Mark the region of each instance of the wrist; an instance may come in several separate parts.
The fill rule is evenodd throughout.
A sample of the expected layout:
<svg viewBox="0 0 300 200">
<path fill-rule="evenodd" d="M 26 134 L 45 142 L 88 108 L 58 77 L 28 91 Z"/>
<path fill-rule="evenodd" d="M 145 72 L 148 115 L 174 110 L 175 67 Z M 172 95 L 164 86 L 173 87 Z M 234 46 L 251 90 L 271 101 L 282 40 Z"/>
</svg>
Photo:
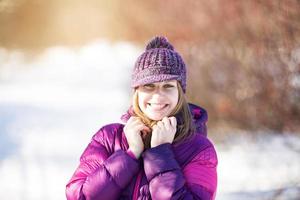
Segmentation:
<svg viewBox="0 0 300 200">
<path fill-rule="evenodd" d="M 172 144 L 172 142 L 162 142 L 160 143 L 155 143 L 151 144 L 151 148 L 154 148 L 161 145 L 166 144 Z"/>
<path fill-rule="evenodd" d="M 142 152 L 138 150 L 130 148 L 126 151 L 130 154 L 128 155 L 134 156 L 137 160 L 139 158 Z"/>
</svg>

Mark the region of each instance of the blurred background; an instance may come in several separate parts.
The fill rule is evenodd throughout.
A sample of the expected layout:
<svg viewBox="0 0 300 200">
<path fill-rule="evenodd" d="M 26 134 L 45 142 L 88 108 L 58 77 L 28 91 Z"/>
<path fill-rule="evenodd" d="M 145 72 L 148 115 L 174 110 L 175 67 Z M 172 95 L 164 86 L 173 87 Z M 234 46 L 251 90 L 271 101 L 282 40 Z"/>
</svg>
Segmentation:
<svg viewBox="0 0 300 200">
<path fill-rule="evenodd" d="M 209 115 L 208 132 L 210 139 L 215 143 L 219 159 L 219 181 L 217 199 L 300 199 L 300 193 L 300 2 L 296 0 L 262 0 L 242 1 L 231 0 L 191 1 L 152 0 L 148 1 L 92 0 L 0 0 L 0 195 L 0 199 L 46 199 L 65 199 L 65 186 L 78 164 L 79 157 L 95 132 L 102 126 L 108 123 L 120 121 L 120 117 L 127 109 L 130 103 L 130 74 L 135 61 L 151 38 L 156 35 L 165 35 L 183 57 L 187 65 L 189 74 L 187 93 L 190 102 L 200 105 L 206 109 Z"/>
</svg>

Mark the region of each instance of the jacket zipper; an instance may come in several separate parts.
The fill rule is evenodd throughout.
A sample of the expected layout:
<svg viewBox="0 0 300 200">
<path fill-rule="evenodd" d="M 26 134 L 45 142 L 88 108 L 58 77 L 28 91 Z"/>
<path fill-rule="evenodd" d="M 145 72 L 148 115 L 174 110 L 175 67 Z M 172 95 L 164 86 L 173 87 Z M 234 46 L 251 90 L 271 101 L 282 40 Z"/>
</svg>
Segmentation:
<svg viewBox="0 0 300 200">
<path fill-rule="evenodd" d="M 139 173 L 137 178 L 136 181 L 133 194 L 133 200 L 137 200 L 138 199 L 139 189 L 141 181 L 142 175 L 142 169 Z"/>
</svg>

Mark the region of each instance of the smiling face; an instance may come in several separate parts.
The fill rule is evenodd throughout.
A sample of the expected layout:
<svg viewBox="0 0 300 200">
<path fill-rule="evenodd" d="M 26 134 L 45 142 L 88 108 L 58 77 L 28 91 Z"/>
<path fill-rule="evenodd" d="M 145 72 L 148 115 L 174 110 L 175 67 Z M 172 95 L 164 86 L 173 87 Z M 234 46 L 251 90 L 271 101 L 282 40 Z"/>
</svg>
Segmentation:
<svg viewBox="0 0 300 200">
<path fill-rule="evenodd" d="M 176 106 L 178 102 L 179 94 L 178 90 L 177 81 L 176 80 L 173 80 L 169 81 L 159 82 L 147 84 L 140 86 L 137 88 L 138 96 L 138 103 L 141 110 L 147 117 L 153 120 L 160 120 L 164 117 L 169 115 L 174 109 Z"/>
</svg>

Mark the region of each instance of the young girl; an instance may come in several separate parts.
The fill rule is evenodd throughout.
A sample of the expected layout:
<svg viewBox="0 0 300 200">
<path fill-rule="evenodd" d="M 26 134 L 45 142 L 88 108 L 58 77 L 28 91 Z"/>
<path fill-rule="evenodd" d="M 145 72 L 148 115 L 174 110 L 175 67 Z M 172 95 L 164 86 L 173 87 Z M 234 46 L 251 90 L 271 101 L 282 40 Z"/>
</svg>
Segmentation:
<svg viewBox="0 0 300 200">
<path fill-rule="evenodd" d="M 91 141 L 81 156 L 79 165 L 66 187 L 66 195 L 68 200 L 91 200 L 138 199 L 142 200 L 151 199 L 157 200 L 164 199 L 194 199 L 209 200 L 215 198 L 217 183 L 217 156 L 213 145 L 206 137 L 206 129 L 207 113 L 203 108 L 187 103 L 185 95 L 186 87 L 186 67 L 181 57 L 165 37 L 156 37 L 150 41 L 145 50 L 136 61 L 132 75 L 132 86 L 134 90 L 133 101 L 127 113 L 121 116 L 126 125 L 117 123 L 104 126 L 94 135 Z"/>
</svg>

